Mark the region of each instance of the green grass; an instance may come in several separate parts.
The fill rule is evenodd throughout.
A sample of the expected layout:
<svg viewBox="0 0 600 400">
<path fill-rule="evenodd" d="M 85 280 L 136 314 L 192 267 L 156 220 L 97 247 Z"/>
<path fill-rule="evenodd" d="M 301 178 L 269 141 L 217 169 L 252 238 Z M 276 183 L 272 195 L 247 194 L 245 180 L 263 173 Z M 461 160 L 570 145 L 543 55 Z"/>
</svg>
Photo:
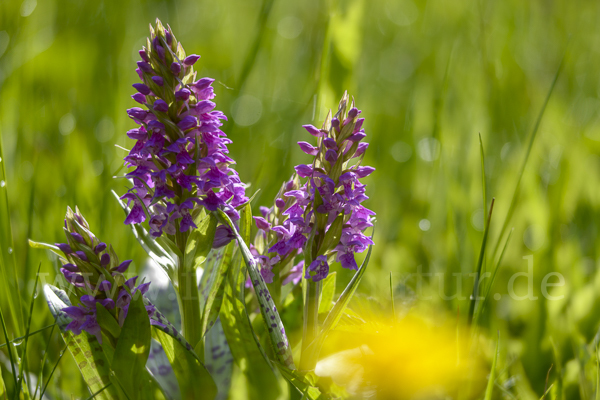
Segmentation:
<svg viewBox="0 0 600 400">
<path fill-rule="evenodd" d="M 28 251 L 27 239 L 56 243 L 63 238 L 62 221 L 67 205 L 81 207 L 97 236 L 111 240 L 116 252 L 132 259 L 139 271 L 146 260 L 110 191 L 124 192 L 125 181 L 111 178 L 121 166 L 124 150 L 133 144 L 124 133 L 134 127 L 124 111 L 133 105 L 134 57 L 156 16 L 170 25 L 189 53 L 201 54 L 198 75 L 216 77 L 216 106 L 230 117 L 224 128 L 234 143 L 229 147 L 243 181 L 252 183 L 249 194 L 260 188 L 252 207 L 270 204 L 282 181 L 290 177 L 294 165 L 307 160 L 294 143 L 307 139 L 302 124 L 319 125 L 347 88 L 364 116 L 368 143 L 365 164 L 378 168 L 368 179 L 368 207 L 377 212 L 377 239 L 358 292 L 375 298 L 385 308 L 437 309 L 467 320 L 474 278 L 467 276 L 479 268 L 492 274 L 477 291 L 486 297 L 476 318 L 483 344 L 480 348 L 492 365 L 497 330 L 500 338 L 492 398 L 540 399 L 546 390 L 546 377 L 551 364 L 546 399 L 574 400 L 597 397 L 597 353 L 591 344 L 600 327 L 600 198 L 597 185 L 600 180 L 600 59 L 597 2 L 469 1 L 464 2 L 393 0 L 301 1 L 224 0 L 219 2 L 26 0 L 0 2 L 0 181 L 0 295 L 0 305 L 8 336 L 0 335 L 0 343 L 26 336 L 28 373 L 50 378 L 47 395 L 89 397 L 74 361 L 67 355 L 57 365 L 63 346 L 56 329 L 33 333 L 54 322 L 43 301 L 34 303 L 31 326 L 24 325 L 38 264 L 48 284 L 55 280 L 56 264 L 46 251 Z M 528 270 L 524 256 L 534 255 L 533 293 L 539 300 L 512 301 L 506 289 L 512 274 Z M 542 278 L 551 271 L 564 275 L 566 286 L 549 289 L 563 300 L 545 300 L 541 291 Z M 0 347 L 0 368 L 9 393 L 16 383 L 9 358 L 16 355 Z M 416 291 L 416 280 L 407 276 L 420 268 L 427 273 L 421 295 L 432 300 L 415 299 L 404 286 Z M 481 249 L 490 199 L 495 197 L 494 218 L 489 226 L 487 260 Z M 336 266 L 338 296 L 353 276 Z M 461 292 L 461 297 L 445 300 L 438 295 L 441 281 L 446 294 Z M 525 277 L 514 283 L 519 296 L 528 290 Z M 389 298 L 390 272 L 394 278 L 394 302 Z M 459 287 L 453 272 L 465 275 Z M 482 205 L 482 166 L 485 173 Z"/>
</svg>

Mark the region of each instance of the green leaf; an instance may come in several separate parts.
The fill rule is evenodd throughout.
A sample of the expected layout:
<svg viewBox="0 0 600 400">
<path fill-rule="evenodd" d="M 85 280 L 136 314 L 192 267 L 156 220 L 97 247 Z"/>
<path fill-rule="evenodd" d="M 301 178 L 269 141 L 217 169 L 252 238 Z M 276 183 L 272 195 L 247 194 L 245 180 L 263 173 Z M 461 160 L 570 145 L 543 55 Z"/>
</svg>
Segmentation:
<svg viewBox="0 0 600 400">
<path fill-rule="evenodd" d="M 340 213 L 333 222 L 326 233 L 322 243 L 318 251 L 317 256 L 323 255 L 327 251 L 332 249 L 338 245 L 341 237 L 344 218 L 344 214 Z"/>
<path fill-rule="evenodd" d="M 246 269 L 239 255 L 233 259 L 227 269 L 228 270 L 220 316 L 220 321 L 230 349 L 235 361 L 247 378 L 250 399 L 265 400 L 277 399 L 280 393 L 277 378 L 267 357 L 259 342 L 255 337 L 246 309 L 244 291 L 246 279 Z M 244 208 L 240 222 L 241 227 L 247 226 L 247 220 L 252 218 L 248 208 Z"/>
<path fill-rule="evenodd" d="M 109 363 L 102 349 L 96 338 L 84 331 L 78 336 L 74 336 L 70 330 L 62 333 L 63 338 L 67 344 L 67 347 L 72 355 L 91 393 L 95 393 L 110 383 L 109 372 Z M 112 385 L 96 396 L 96 399 L 119 399 L 118 390 Z"/>
<path fill-rule="evenodd" d="M 140 224 L 131 224 L 130 226 L 136 238 L 146 252 L 156 263 L 162 267 L 170 278 L 173 279 L 174 275 L 176 262 L 173 256 L 170 254 L 154 240 Z M 124 211 L 127 216 L 129 212 L 129 207 L 121 200 L 116 192 L 112 191 L 113 194 Z"/>
<path fill-rule="evenodd" d="M 491 202 L 488 216 L 484 231 L 476 269 L 472 295 L 471 297 L 468 316 L 468 321 L 470 325 L 473 320 L 475 313 L 476 305 L 478 304 L 479 292 L 479 282 L 483 265 L 485 258 L 485 254 L 489 229 L 495 200 L 493 197 Z"/>
<path fill-rule="evenodd" d="M 31 248 L 42 249 L 50 250 L 51 251 L 57 255 L 62 258 L 64 258 L 64 254 L 61 252 L 59 248 L 53 245 L 41 242 L 36 242 L 32 240 L 28 239 L 28 243 Z"/>
<path fill-rule="evenodd" d="M 503 224 L 499 234 L 493 255 L 493 259 L 495 257 L 500 245 L 503 236 L 509 224 L 515 209 L 517 200 L 519 196 L 521 181 L 531 153 L 545 110 L 561 73 L 566 54 L 566 48 L 565 51 L 558 66 L 552 83 L 548 91 L 544 102 L 541 108 L 530 136 L 528 146 L 520 168 L 519 174 L 513 193 L 512 199 Z"/>
<path fill-rule="evenodd" d="M 0 399 L 6 399 L 7 397 L 7 393 L 1 371 L 0 372 Z"/>
<path fill-rule="evenodd" d="M 295 369 L 291 349 L 281 319 L 263 278 L 259 271 L 255 260 L 248 247 L 228 216 L 222 210 L 218 210 L 221 220 L 227 223 L 234 233 L 243 258 L 245 262 L 258 299 L 259 305 L 263 319 L 266 325 L 274 352 L 280 362 L 290 369 Z M 251 215 L 250 206 L 247 204 L 247 215 Z"/>
<path fill-rule="evenodd" d="M 213 378 L 217 386 L 218 392 L 216 400 L 227 400 L 231 384 L 233 369 L 233 359 L 220 319 L 217 319 L 215 324 L 209 330 L 206 334 L 205 341 L 205 366 Z"/>
<path fill-rule="evenodd" d="M 323 343 L 329 333 L 337 324 L 344 314 L 345 309 L 355 292 L 366 270 L 371 255 L 372 247 L 370 245 L 367 254 L 360 268 L 355 274 L 341 295 L 331 311 L 327 316 L 324 322 L 320 332 L 313 342 L 308 346 L 307 351 L 313 353 L 312 357 L 316 359 L 321 349 Z"/>
<path fill-rule="evenodd" d="M 120 385 L 130 400 L 150 398 L 148 382 L 146 378 L 147 372 L 145 368 L 146 363 L 149 354 L 151 337 L 150 324 L 142 297 L 138 292 L 137 296 L 134 294 L 128 309 L 127 315 L 117 342 L 111 367 L 114 372 L 114 378 Z"/>
<path fill-rule="evenodd" d="M 217 222 L 217 218 L 211 213 L 207 215 L 203 208 L 202 211 L 195 221 L 197 228 L 192 231 L 189 235 L 186 244 L 183 264 L 184 270 L 189 271 L 194 270 L 205 262 L 207 256 L 212 248 Z"/>
<path fill-rule="evenodd" d="M 333 299 L 335 294 L 336 284 L 336 272 L 331 272 L 323 281 L 322 291 L 321 294 L 321 300 L 319 304 L 319 314 L 325 313 L 331 310 L 333 306 Z"/>
<path fill-rule="evenodd" d="M 71 318 L 65 313 L 61 311 L 64 308 L 68 307 L 72 305 L 67 295 L 64 291 L 53 286 L 48 284 L 44 285 L 44 295 L 51 313 L 55 319 L 61 330 L 65 330 L 66 326 L 71 322 Z"/>
<path fill-rule="evenodd" d="M 6 162 L 0 162 L 0 182 L 9 183 L 8 185 L 0 187 L 0 300 L 1 304 L 8 304 L 10 317 L 12 321 L 13 332 L 15 336 L 19 336 L 25 329 L 21 301 L 21 295 L 18 282 L 19 275 L 17 269 L 14 248 L 10 214 L 8 199 L 8 187 L 10 187 L 10 183 L 7 178 L 5 168 Z M 5 160 L 1 137 L 0 135 L 0 159 Z"/>
<path fill-rule="evenodd" d="M 297 370 L 291 370 L 287 368 L 279 363 L 275 362 L 275 364 L 281 373 L 284 378 L 299 391 L 303 395 L 303 399 L 317 400 L 317 399 L 321 398 L 321 393 L 319 389 L 311 384 L 307 378 L 305 374 Z"/>
<path fill-rule="evenodd" d="M 172 336 L 159 329 L 155 326 L 153 330 L 153 336 L 160 342 L 178 381 L 182 399 L 188 399 L 211 400 L 215 398 L 217 394 L 217 388 L 212 378 L 207 370 L 192 350 L 188 350 L 185 346 Z"/>
<path fill-rule="evenodd" d="M 225 280 L 233 255 L 234 244 L 231 243 L 221 250 L 215 253 L 214 262 L 208 262 L 203 274 L 200 285 L 202 314 L 202 336 L 211 328 L 217 319 L 219 315 L 223 299 L 225 284 Z"/>
<path fill-rule="evenodd" d="M 96 303 L 97 317 L 98 324 L 105 330 L 109 331 L 111 335 L 115 338 L 119 338 L 121 333 L 121 328 L 116 320 L 113 316 L 100 302 Z"/>
<path fill-rule="evenodd" d="M 160 343 L 156 340 L 152 338 L 150 354 L 146 363 L 146 367 L 150 373 L 161 387 L 169 399 L 182 399 L 178 382 L 171 365 Z"/>
</svg>

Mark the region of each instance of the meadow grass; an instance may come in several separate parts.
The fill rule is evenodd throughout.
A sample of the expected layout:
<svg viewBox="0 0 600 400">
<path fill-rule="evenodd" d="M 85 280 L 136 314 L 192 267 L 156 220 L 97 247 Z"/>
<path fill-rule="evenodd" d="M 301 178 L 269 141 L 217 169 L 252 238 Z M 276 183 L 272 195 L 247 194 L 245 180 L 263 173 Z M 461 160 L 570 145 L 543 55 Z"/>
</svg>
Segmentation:
<svg viewBox="0 0 600 400">
<path fill-rule="evenodd" d="M 0 302 L 1 342 L 14 341 L 14 345 L 0 347 L 0 368 L 4 385 L 55 397 L 90 396 L 72 357 L 63 357 L 65 347 L 43 300 L 30 294 L 36 286 L 38 265 L 46 284 L 55 281 L 58 261 L 48 253 L 30 250 L 26 239 L 59 242 L 65 207 L 79 205 L 99 237 L 110 238 L 116 252 L 134 260 L 132 267 L 141 271 L 148 259 L 123 221 L 123 213 L 109 190 L 124 191 L 124 181 L 112 178 L 122 166 L 123 148 L 132 147 L 124 132 L 134 127 L 124 110 L 133 106 L 131 83 L 137 80 L 133 67 L 150 22 L 157 17 L 171 26 L 188 49 L 203 56 L 196 66 L 200 76 L 213 76 L 219 107 L 230 117 L 223 129 L 234 142 L 229 147 L 243 182 L 251 182 L 250 193 L 260 188 L 252 207 L 270 204 L 281 182 L 289 178 L 295 165 L 304 161 L 295 143 L 303 138 L 302 123 L 320 124 L 345 89 L 352 93 L 363 113 L 369 146 L 364 163 L 378 168 L 368 179 L 368 207 L 377 213 L 377 238 L 355 302 L 399 315 L 410 309 L 423 314 L 446 312 L 446 319 L 475 320 L 477 351 L 485 356 L 490 376 L 484 399 L 599 399 L 597 343 L 600 339 L 599 229 L 600 105 L 598 4 L 590 2 L 532 2 L 367 0 L 289 2 L 226 0 L 218 2 L 178 1 L 26 1 L 0 3 Z M 532 262 L 532 280 L 522 276 L 513 281 L 517 297 L 525 297 L 531 281 L 531 298 L 518 300 L 508 292 L 513 274 L 526 271 Z M 354 274 L 337 266 L 336 294 L 340 295 Z M 565 284 L 542 292 L 543 280 L 552 272 L 561 274 Z M 478 288 L 472 274 L 481 275 L 490 272 Z M 27 348 L 22 371 L 13 368 Z M 470 296 L 484 296 L 477 304 Z"/>
</svg>

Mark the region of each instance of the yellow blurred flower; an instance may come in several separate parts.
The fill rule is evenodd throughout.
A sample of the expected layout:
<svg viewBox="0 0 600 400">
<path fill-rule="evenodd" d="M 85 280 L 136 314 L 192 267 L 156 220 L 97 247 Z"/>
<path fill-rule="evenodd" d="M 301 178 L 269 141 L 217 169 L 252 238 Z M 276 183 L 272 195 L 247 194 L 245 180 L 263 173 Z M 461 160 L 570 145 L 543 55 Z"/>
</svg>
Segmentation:
<svg viewBox="0 0 600 400">
<path fill-rule="evenodd" d="M 331 377 L 336 384 L 344 387 L 353 398 L 368 399 L 426 400 L 433 399 L 456 399 L 459 395 L 462 400 L 471 399 L 473 395 L 480 394 L 485 384 L 486 368 L 480 359 L 469 356 L 468 340 L 458 338 L 457 328 L 445 324 L 439 325 L 416 316 L 407 316 L 401 320 L 395 321 L 376 318 L 357 325 L 344 326 L 336 330 L 328 339 L 322 352 L 330 354 L 318 362 L 315 373 L 320 377 Z"/>
</svg>

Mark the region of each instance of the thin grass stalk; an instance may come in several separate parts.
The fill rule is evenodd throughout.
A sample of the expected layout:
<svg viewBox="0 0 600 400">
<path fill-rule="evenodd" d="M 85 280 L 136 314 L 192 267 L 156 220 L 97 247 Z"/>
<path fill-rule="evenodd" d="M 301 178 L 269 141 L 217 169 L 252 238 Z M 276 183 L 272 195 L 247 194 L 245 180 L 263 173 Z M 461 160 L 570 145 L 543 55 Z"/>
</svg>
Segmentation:
<svg viewBox="0 0 600 400">
<path fill-rule="evenodd" d="M 48 340 L 40 366 L 40 373 L 32 399 L 36 399 L 35 398 L 37 394 L 38 390 L 41 390 L 41 385 L 43 381 L 43 373 L 45 364 L 51 341 L 52 341 L 52 336 L 56 323 L 50 325 L 52 328 L 49 335 L 49 340 Z M 42 329 L 46 329 L 47 327 L 46 328 L 42 328 Z"/>
<path fill-rule="evenodd" d="M 521 181 L 536 137 L 543 116 L 548 103 L 561 72 L 566 53 L 566 49 L 565 49 L 551 85 L 547 94 L 544 102 L 536 120 L 536 122 L 532 131 L 527 150 L 521 166 L 518 178 L 515 187 L 510 205 L 502 227 L 498 237 L 498 240 L 494 249 L 493 258 L 495 258 L 500 245 L 501 240 L 510 222 L 516 206 L 516 201 L 519 194 Z"/>
<path fill-rule="evenodd" d="M 110 383 L 108 384 L 96 392 L 91 395 L 91 396 L 87 398 L 87 400 L 91 400 L 93 399 L 99 394 L 112 385 L 112 383 Z"/>
<path fill-rule="evenodd" d="M 29 335 L 25 336 L 21 336 L 11 340 L 8 342 L 0 344 L 0 348 L 7 346 L 9 343 L 11 344 L 19 341 L 24 339 L 29 336 L 30 337 L 45 330 L 49 328 L 53 328 L 56 324 L 55 322 L 54 324 L 48 325 L 33 332 L 29 333 Z"/>
<path fill-rule="evenodd" d="M 29 311 L 29 316 L 26 328 L 25 340 L 24 342 L 23 351 L 21 356 L 22 362 L 20 366 L 19 377 L 19 384 L 18 388 L 17 393 L 19 393 L 21 389 L 24 373 L 26 368 L 27 360 L 27 350 L 32 319 L 33 314 L 33 310 L 36 296 L 37 287 L 39 280 L 39 274 L 41 267 L 41 263 L 40 261 L 38 268 L 35 281 L 33 290 L 31 296 Z M 29 388 L 27 388 L 29 393 Z"/>
<path fill-rule="evenodd" d="M 4 217 L 6 226 L 0 226 L 0 257 L 0 271 L 3 277 L 3 285 L 5 289 L 5 294 L 10 310 L 10 317 L 12 321 L 14 331 L 18 334 L 24 331 L 23 311 L 22 309 L 19 285 L 17 278 L 17 273 L 15 256 L 14 251 L 9 251 L 9 249 L 14 249 L 10 219 L 10 213 L 8 207 L 8 192 L 5 188 L 0 204 L 4 203 L 6 209 L 0 210 L 0 214 Z M 0 180 L 6 181 L 5 157 L 4 156 L 2 142 L 2 135 L 0 130 L 0 158 L 3 162 L 0 162 Z M 3 232 L 4 228 L 7 231 Z M 1 240 L 4 239 L 4 244 Z M 8 342 L 8 335 L 6 339 Z"/>
<path fill-rule="evenodd" d="M 43 389 L 40 394 L 40 399 L 43 399 L 43 397 L 47 389 L 53 374 L 58 366 L 59 363 L 65 353 L 66 349 L 67 351 L 67 346 L 65 346 L 61 352 L 60 351 L 59 357 L 50 374 L 49 375 L 45 385 Z"/>
<path fill-rule="evenodd" d="M 485 252 L 491 219 L 495 198 L 492 198 L 490 209 L 483 237 L 477 265 L 477 268 L 471 301 L 470 300 L 470 305 L 468 319 L 468 323 L 471 324 L 472 323 L 479 292 L 479 278 L 481 274 L 483 262 L 484 260 Z"/>
<path fill-rule="evenodd" d="M 390 271 L 389 283 L 390 285 L 390 293 L 392 312 L 394 322 L 396 319 L 395 303 L 394 294 L 393 281 L 392 272 Z"/>
<path fill-rule="evenodd" d="M 17 374 L 16 372 L 15 365 L 13 357 L 13 349 L 9 345 L 8 349 L 8 353 L 11 366 L 12 373 L 14 381 L 14 385 L 15 389 L 17 388 L 18 384 Z M 5 322 L 1 307 L 0 308 L 0 322 L 2 326 L 3 332 L 7 342 L 9 342 L 8 332 L 7 331 Z"/>
</svg>

